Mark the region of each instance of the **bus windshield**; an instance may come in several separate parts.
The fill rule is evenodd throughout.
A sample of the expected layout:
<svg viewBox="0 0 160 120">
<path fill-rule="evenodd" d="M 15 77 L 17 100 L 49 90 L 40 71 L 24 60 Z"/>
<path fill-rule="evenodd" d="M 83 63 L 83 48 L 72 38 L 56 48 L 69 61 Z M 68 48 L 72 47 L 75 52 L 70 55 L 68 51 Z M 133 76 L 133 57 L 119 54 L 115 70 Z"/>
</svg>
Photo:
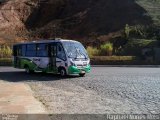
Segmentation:
<svg viewBox="0 0 160 120">
<path fill-rule="evenodd" d="M 69 58 L 80 59 L 88 59 L 88 56 L 86 51 L 82 44 L 78 42 L 66 41 L 64 42 L 63 43 L 63 44 Z"/>
</svg>

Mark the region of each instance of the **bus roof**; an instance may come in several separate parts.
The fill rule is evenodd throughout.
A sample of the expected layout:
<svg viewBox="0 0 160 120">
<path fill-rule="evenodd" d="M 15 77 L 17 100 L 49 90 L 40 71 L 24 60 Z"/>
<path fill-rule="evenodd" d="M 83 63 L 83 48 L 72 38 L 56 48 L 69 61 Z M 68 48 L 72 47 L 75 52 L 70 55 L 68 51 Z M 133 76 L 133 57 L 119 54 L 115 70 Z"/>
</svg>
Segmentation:
<svg viewBox="0 0 160 120">
<path fill-rule="evenodd" d="M 17 45 L 28 44 L 41 43 L 47 43 L 58 42 L 62 42 L 66 41 L 71 42 L 79 42 L 74 40 L 61 39 L 57 39 L 53 40 L 54 39 L 49 40 L 48 39 L 44 40 L 40 40 L 38 41 L 26 42 L 14 44 Z"/>
</svg>

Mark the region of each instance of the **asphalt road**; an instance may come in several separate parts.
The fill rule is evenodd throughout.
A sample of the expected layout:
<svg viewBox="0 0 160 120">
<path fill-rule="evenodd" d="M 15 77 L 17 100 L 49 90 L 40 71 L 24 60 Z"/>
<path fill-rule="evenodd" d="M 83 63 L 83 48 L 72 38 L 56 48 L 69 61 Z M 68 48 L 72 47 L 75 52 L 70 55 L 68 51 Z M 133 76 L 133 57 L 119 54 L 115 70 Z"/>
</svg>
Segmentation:
<svg viewBox="0 0 160 120">
<path fill-rule="evenodd" d="M 43 103 L 47 110 L 51 113 L 74 113 L 85 114 L 89 113 L 90 114 L 94 113 L 99 114 L 99 113 L 116 114 L 132 113 L 133 114 L 147 114 L 151 113 L 156 114 L 160 113 L 160 68 L 138 68 L 122 67 L 124 68 L 116 67 L 93 67 L 91 73 L 87 74 L 86 77 L 80 78 L 82 77 L 73 77 L 61 78 L 60 76 L 49 74 L 43 74 L 39 73 L 28 75 L 23 70 L 19 70 L 8 67 L 0 67 L 0 80 L 3 80 L 13 82 L 23 82 L 30 85 L 35 94 L 36 98 Z"/>
</svg>

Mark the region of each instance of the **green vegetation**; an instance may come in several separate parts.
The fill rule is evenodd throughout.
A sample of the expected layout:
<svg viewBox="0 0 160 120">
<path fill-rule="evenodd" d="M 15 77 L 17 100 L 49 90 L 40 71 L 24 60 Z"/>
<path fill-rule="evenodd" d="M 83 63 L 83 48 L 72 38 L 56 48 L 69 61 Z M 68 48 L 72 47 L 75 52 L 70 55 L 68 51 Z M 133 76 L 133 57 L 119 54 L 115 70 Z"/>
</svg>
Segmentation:
<svg viewBox="0 0 160 120">
<path fill-rule="evenodd" d="M 98 64 L 103 65 L 120 65 L 133 64 L 133 65 L 138 63 L 139 62 L 136 62 L 140 60 L 135 56 L 94 56 L 96 57 L 92 57 L 91 60 L 91 64 L 100 65 Z"/>
<path fill-rule="evenodd" d="M 130 27 L 127 23 L 124 29 L 125 37 L 128 38 L 129 38 L 130 32 Z"/>
<path fill-rule="evenodd" d="M 149 65 L 151 64 L 158 65 L 159 63 L 152 61 L 148 61 L 140 60 L 142 59 L 136 56 L 94 56 L 96 57 L 92 57 L 91 60 L 91 64 L 96 65 Z"/>
<path fill-rule="evenodd" d="M 90 57 L 96 56 L 99 55 L 99 50 L 96 48 L 89 46 L 87 47 L 87 51 Z"/>
<path fill-rule="evenodd" d="M 108 42 L 109 43 L 105 43 L 105 44 L 100 46 L 100 54 L 103 55 L 111 56 L 112 54 L 113 48 L 113 44 Z"/>
<path fill-rule="evenodd" d="M 129 60 L 127 61 L 131 60 L 135 60 L 138 58 L 135 56 L 95 56 L 91 58 L 94 59 L 95 59 L 107 61 L 126 61 Z"/>
<path fill-rule="evenodd" d="M 144 25 L 146 26 L 142 25 L 139 25 L 129 26 L 127 23 L 124 29 L 124 35 L 126 39 L 134 38 L 143 39 L 154 39 L 158 40 L 160 38 L 159 27 L 156 26 L 152 24 L 153 25 Z"/>
<path fill-rule="evenodd" d="M 142 49 L 146 48 L 150 48 L 155 47 L 158 45 L 158 41 L 154 40 L 150 40 L 140 39 L 131 39 L 133 40 L 129 40 L 127 44 L 126 44 L 121 52 L 122 55 L 130 55 L 141 56 L 142 54 Z"/>
<path fill-rule="evenodd" d="M 121 37 L 115 38 L 113 43 L 114 53 L 116 55 L 129 55 L 138 56 L 142 56 L 142 50 L 145 48 L 151 48 L 151 49 L 155 47 L 159 47 L 160 43 L 160 37 L 159 28 L 156 26 L 152 24 L 153 25 L 145 25 L 147 26 L 141 25 L 139 25 L 129 26 L 127 23 L 122 33 L 121 32 Z"/>
<path fill-rule="evenodd" d="M 160 0 L 136 0 L 137 3 L 147 11 L 146 17 L 147 16 L 151 17 L 155 25 L 156 25 L 160 26 Z"/>
<path fill-rule="evenodd" d="M 102 55 L 103 56 L 111 56 L 113 51 L 113 44 L 108 42 L 109 43 L 106 43 L 100 46 L 100 48 L 92 47 L 91 46 L 87 47 L 87 51 L 90 57 Z"/>
<path fill-rule="evenodd" d="M 12 50 L 9 46 L 5 45 L 1 45 L 0 48 L 0 58 L 10 58 L 12 54 Z"/>
<path fill-rule="evenodd" d="M 0 66 L 3 65 L 3 66 L 8 65 L 12 65 L 12 59 L 10 58 L 0 58 Z"/>
</svg>

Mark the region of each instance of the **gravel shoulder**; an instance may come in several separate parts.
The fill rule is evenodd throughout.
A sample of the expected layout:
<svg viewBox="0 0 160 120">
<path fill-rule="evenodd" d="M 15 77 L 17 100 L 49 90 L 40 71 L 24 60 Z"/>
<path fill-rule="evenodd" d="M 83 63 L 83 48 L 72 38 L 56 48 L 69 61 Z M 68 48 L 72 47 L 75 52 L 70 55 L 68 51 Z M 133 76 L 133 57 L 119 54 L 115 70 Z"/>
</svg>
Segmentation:
<svg viewBox="0 0 160 120">
<path fill-rule="evenodd" d="M 139 68 L 133 67 L 135 68 L 129 67 L 125 68 L 117 67 L 92 67 L 92 72 L 85 77 L 81 78 L 82 77 L 72 77 L 62 78 L 58 76 L 50 74 L 43 74 L 39 73 L 28 75 L 22 71 L 18 70 L 8 67 L 4 68 L 0 68 L 0 79 L 10 82 L 18 82 L 28 84 L 31 88 L 34 93 L 35 98 L 41 102 L 46 108 L 49 113 L 58 114 L 119 114 L 160 114 L 160 68 Z"/>
<path fill-rule="evenodd" d="M 64 113 L 75 114 L 75 113 L 82 114 L 152 114 L 156 114 L 160 113 L 160 74 L 159 76 L 160 68 L 107 68 L 97 67 L 92 69 L 92 73 L 83 78 L 75 77 L 70 77 L 65 79 L 59 80 L 54 80 L 35 82 L 30 82 L 28 83 L 31 87 L 35 94 L 36 98 L 40 100 L 46 107 L 50 113 L 61 113 L 66 114 Z"/>
<path fill-rule="evenodd" d="M 7 82 L 0 80 L 0 89 L 1 93 L 0 94 L 0 114 L 46 114 L 47 112 L 44 107 L 39 101 L 34 98 L 33 93 L 29 86 L 27 84 L 21 83 L 15 83 Z"/>
</svg>

